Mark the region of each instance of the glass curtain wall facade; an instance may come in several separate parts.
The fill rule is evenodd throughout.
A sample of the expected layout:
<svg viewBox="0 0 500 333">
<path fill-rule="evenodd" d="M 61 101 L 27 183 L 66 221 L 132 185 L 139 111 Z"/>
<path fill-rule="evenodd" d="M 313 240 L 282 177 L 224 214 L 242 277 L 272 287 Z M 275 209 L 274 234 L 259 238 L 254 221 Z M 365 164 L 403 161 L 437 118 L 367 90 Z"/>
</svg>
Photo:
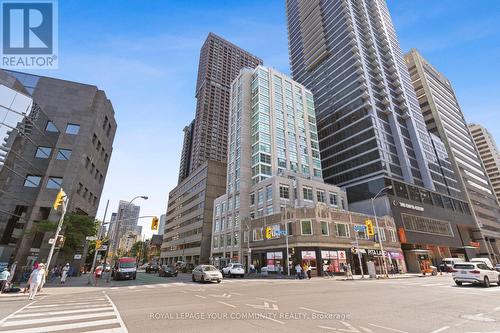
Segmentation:
<svg viewBox="0 0 500 333">
<path fill-rule="evenodd" d="M 449 194 L 442 180 L 440 167 L 421 113 L 385 1 L 346 0 L 324 1 L 287 0 L 287 11 L 290 55 L 293 77 L 314 93 L 322 160 L 323 176 L 327 182 L 347 187 L 350 199 L 363 200 L 362 193 L 375 192 L 383 186 L 382 178 L 386 177 Z M 369 183 L 368 187 L 356 188 L 352 186 Z"/>
</svg>

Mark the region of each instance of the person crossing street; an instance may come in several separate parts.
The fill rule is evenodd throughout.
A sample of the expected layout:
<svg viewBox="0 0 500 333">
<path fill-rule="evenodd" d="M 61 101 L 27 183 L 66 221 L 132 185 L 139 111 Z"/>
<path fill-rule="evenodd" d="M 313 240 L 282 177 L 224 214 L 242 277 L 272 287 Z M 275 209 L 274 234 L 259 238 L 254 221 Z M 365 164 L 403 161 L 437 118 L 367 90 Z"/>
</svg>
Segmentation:
<svg viewBox="0 0 500 333">
<path fill-rule="evenodd" d="M 36 267 L 32 272 L 28 281 L 29 291 L 29 295 L 28 299 L 33 301 L 41 284 L 44 278 L 44 270 L 42 269 L 37 265 L 37 269 Z"/>
</svg>

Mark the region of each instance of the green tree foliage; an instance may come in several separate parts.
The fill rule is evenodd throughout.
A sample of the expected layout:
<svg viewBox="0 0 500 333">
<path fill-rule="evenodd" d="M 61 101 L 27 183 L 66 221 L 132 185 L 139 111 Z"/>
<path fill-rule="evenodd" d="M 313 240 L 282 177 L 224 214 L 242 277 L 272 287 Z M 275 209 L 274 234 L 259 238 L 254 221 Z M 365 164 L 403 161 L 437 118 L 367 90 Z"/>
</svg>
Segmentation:
<svg viewBox="0 0 500 333">
<path fill-rule="evenodd" d="M 64 244 L 61 251 L 67 259 L 71 258 L 77 250 L 82 250 L 86 241 L 86 236 L 94 236 L 97 234 L 98 226 L 98 221 L 89 216 L 75 213 L 67 213 L 64 219 L 61 234 L 65 236 Z M 54 233 L 57 227 L 57 222 L 47 220 L 43 220 L 35 223 L 33 227 L 27 232 L 30 235 L 34 235 L 39 232 L 43 233 L 47 232 Z"/>
</svg>

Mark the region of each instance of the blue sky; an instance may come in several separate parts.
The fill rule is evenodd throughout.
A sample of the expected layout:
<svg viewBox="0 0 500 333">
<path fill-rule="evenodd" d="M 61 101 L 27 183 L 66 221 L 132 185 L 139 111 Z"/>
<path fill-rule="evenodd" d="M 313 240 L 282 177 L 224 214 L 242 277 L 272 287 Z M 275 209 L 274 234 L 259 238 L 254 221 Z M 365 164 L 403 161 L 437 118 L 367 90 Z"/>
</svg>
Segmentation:
<svg viewBox="0 0 500 333">
<path fill-rule="evenodd" d="M 168 1 L 89 1 L 59 0 L 59 70 L 34 72 L 36 73 L 95 85 L 106 91 L 114 106 L 118 125 L 113 154 L 97 218 L 102 218 L 106 202 L 109 198 L 111 211 L 115 210 L 119 200 L 145 194 L 151 198 L 141 203 L 141 215 L 159 215 L 165 212 L 169 191 L 176 185 L 183 127 L 194 117 L 195 105 L 194 92 L 200 47 L 210 30 L 262 58 L 267 66 L 289 73 L 286 24 L 284 0 Z M 500 141 L 500 24 L 500 0 L 387 0 L 404 52 L 414 47 L 451 80 L 468 121 L 484 124 Z M 149 229 L 150 219 L 140 221 Z"/>
</svg>

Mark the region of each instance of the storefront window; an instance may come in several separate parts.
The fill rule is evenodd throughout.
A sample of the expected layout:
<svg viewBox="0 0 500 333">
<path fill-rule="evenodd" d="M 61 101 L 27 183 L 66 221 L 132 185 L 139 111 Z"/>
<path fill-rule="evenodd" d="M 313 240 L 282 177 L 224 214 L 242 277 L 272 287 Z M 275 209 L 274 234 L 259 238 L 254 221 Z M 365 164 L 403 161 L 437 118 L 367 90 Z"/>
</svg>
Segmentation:
<svg viewBox="0 0 500 333">
<path fill-rule="evenodd" d="M 302 235 L 312 235 L 312 229 L 311 220 L 304 220 L 302 221 L 301 222 L 301 231 Z"/>
<path fill-rule="evenodd" d="M 345 251 L 321 251 L 321 258 L 323 262 L 323 265 L 329 265 L 331 270 L 338 273 L 342 271 L 341 268 L 345 265 L 347 264 L 347 260 L 346 253 Z"/>
</svg>

